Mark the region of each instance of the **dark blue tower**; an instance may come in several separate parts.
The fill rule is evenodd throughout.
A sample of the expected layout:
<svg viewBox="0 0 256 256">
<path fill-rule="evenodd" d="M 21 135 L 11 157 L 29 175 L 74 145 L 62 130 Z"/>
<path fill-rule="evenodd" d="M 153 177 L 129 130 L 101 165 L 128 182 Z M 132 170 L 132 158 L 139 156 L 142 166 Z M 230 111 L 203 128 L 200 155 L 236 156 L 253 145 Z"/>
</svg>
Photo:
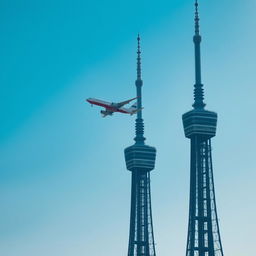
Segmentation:
<svg viewBox="0 0 256 256">
<path fill-rule="evenodd" d="M 211 144 L 211 138 L 215 136 L 217 123 L 217 114 L 214 112 L 205 110 L 203 86 L 201 82 L 201 62 L 200 49 L 201 37 L 199 33 L 199 25 L 198 2 L 196 0 L 195 5 L 195 34 L 193 38 L 195 51 L 195 77 L 193 110 L 186 113 L 182 116 L 185 136 L 191 140 L 191 152 L 190 175 L 190 191 L 188 232 L 187 241 L 186 256 L 223 256 L 223 252 L 220 235 L 216 205 L 212 163 Z"/>
<path fill-rule="evenodd" d="M 135 144 L 129 147 L 124 150 L 127 169 L 132 172 L 131 199 L 130 226 L 128 252 L 128 256 L 156 256 L 155 249 L 152 218 L 151 200 L 150 181 L 150 171 L 154 169 L 156 154 L 156 148 L 145 145 L 144 130 L 144 126 L 142 117 L 142 95 L 141 90 L 143 82 L 141 78 L 141 61 L 140 38 L 138 35 L 137 68 L 137 79 L 135 83 L 137 90 L 137 107 L 141 110 L 137 112 L 136 129 Z"/>
</svg>

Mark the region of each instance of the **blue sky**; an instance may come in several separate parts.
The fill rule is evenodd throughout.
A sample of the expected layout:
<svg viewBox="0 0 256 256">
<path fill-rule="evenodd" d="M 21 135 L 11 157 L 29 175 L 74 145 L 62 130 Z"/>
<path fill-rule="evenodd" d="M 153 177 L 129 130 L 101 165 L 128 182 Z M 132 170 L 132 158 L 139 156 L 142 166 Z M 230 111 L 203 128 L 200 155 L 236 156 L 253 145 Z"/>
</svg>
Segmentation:
<svg viewBox="0 0 256 256">
<path fill-rule="evenodd" d="M 104 119 L 99 115 L 100 108 L 92 108 L 83 101 L 90 96 L 110 101 L 120 101 L 135 96 L 136 38 L 138 31 L 142 38 L 143 92 L 145 131 L 148 144 L 157 147 L 156 169 L 152 173 L 152 203 L 157 255 L 184 255 L 187 229 L 189 181 L 189 141 L 184 137 L 181 116 L 185 112 L 191 109 L 194 77 L 193 42 L 193 1 L 176 0 L 168 1 L 45 1 L 8 1 L 2 0 L 0 4 L 0 87 L 0 121 L 0 254 L 7 256 L 57 256 L 101 256 L 105 255 L 118 256 L 127 254 L 130 198 L 130 173 L 126 171 L 123 152 L 124 148 L 132 144 L 134 135 L 134 117 L 118 114 Z M 204 84 L 207 109 L 217 111 L 219 116 L 217 135 L 212 141 L 216 192 L 222 240 L 225 254 L 234 256 L 249 255 L 255 250 L 254 238 L 256 205 L 255 196 L 256 165 L 255 161 L 256 127 L 256 88 L 255 63 L 256 55 L 255 12 L 256 4 L 254 0 L 227 0 L 223 1 L 200 1 L 200 10 L 202 42 L 202 79 Z"/>
</svg>

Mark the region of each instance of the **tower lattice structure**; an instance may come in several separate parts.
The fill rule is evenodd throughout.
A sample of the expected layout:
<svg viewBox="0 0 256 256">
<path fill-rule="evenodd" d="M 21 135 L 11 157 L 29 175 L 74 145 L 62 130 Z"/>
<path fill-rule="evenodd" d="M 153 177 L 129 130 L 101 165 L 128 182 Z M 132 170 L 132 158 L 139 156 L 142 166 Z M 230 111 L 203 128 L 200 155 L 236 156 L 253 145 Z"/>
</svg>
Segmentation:
<svg viewBox="0 0 256 256">
<path fill-rule="evenodd" d="M 205 110 L 203 85 L 201 82 L 201 62 L 200 49 L 201 37 L 199 31 L 199 25 L 198 2 L 196 0 L 195 5 L 195 34 L 193 38 L 195 54 L 195 77 L 193 110 L 186 113 L 182 116 L 185 136 L 191 140 L 191 152 L 190 175 L 190 190 L 189 213 L 188 235 L 187 239 L 186 256 L 223 256 L 223 252 L 220 234 L 216 205 L 213 172 L 211 146 L 211 138 L 215 136 L 217 123 L 217 113 Z"/>
<path fill-rule="evenodd" d="M 141 59 L 140 38 L 138 35 L 137 66 L 137 79 L 135 83 L 137 90 L 137 108 L 140 110 L 137 112 L 136 127 L 135 145 L 128 147 L 124 150 L 126 165 L 127 169 L 132 172 L 131 189 L 131 198 L 130 221 L 129 241 L 128 250 L 128 256 L 156 256 L 153 229 L 152 216 L 151 201 L 150 178 L 150 171 L 154 170 L 156 154 L 156 148 L 145 145 L 144 130 L 144 126 L 142 116 L 142 95 L 141 90 L 143 83 L 141 76 Z"/>
</svg>

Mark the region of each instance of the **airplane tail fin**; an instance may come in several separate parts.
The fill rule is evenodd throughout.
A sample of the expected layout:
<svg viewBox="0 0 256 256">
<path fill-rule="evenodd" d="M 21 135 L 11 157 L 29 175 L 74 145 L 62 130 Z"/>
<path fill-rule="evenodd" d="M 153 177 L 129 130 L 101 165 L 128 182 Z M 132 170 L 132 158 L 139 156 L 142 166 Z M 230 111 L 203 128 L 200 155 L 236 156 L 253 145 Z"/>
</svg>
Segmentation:
<svg viewBox="0 0 256 256">
<path fill-rule="evenodd" d="M 137 102 L 136 102 L 128 109 L 133 110 L 137 109 Z"/>
<path fill-rule="evenodd" d="M 143 109 L 144 108 L 139 108 L 141 109 L 136 109 L 131 112 L 131 115 L 135 114 Z"/>
<path fill-rule="evenodd" d="M 138 109 L 137 106 L 137 102 L 136 102 L 128 109 L 130 110 L 130 114 L 132 115 L 138 112 L 139 110 L 140 112 L 143 108 Z"/>
</svg>

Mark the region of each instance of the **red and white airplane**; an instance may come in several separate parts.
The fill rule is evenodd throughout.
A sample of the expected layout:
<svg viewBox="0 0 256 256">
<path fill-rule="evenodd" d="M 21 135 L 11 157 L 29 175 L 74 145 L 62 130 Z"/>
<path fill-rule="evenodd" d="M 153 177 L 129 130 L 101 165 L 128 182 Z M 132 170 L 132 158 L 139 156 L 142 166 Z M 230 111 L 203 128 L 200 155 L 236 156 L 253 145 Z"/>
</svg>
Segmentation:
<svg viewBox="0 0 256 256">
<path fill-rule="evenodd" d="M 138 97 L 130 99 L 129 100 L 117 103 L 112 103 L 108 102 L 93 98 L 88 98 L 86 101 L 90 103 L 92 105 L 97 105 L 105 108 L 105 110 L 101 110 L 100 112 L 104 118 L 105 117 L 108 115 L 112 115 L 114 112 L 118 112 L 132 115 L 136 113 L 142 109 L 140 109 L 137 108 L 137 102 L 134 104 L 129 108 L 122 107 L 127 104 L 136 99 Z"/>
</svg>

